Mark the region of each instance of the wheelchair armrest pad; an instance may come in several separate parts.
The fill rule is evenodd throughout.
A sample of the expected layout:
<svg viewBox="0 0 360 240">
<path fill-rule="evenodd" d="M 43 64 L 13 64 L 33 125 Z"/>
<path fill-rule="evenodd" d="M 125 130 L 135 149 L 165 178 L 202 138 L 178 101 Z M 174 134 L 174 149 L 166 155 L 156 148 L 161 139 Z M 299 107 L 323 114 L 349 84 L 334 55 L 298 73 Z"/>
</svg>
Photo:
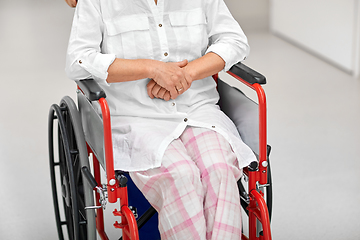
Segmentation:
<svg viewBox="0 0 360 240">
<path fill-rule="evenodd" d="M 91 79 L 87 79 L 83 80 L 77 81 L 77 84 L 78 86 L 89 100 L 92 101 L 96 101 L 102 98 L 106 98 L 106 95 L 104 91 L 95 80 Z"/>
<path fill-rule="evenodd" d="M 241 78 L 247 82 L 251 84 L 257 83 L 260 84 L 266 84 L 266 77 L 245 65 L 240 62 L 234 65 L 233 65 L 229 71 L 230 72 Z"/>
</svg>

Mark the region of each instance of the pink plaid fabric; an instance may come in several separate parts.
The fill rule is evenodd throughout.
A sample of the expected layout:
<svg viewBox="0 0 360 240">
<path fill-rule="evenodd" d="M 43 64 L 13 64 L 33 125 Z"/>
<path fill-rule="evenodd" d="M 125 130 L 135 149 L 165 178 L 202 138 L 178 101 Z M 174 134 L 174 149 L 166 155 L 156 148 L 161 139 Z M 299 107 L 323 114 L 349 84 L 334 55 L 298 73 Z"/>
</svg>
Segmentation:
<svg viewBox="0 0 360 240">
<path fill-rule="evenodd" d="M 188 127 L 180 137 L 172 142 L 166 151 L 160 168 L 152 169 L 145 171 L 131 173 L 132 179 L 159 214 L 159 228 L 162 239 L 181 239 L 185 240 L 206 239 L 225 239 L 230 240 L 241 239 L 241 209 L 239 195 L 237 188 L 237 181 L 241 176 L 242 172 L 238 165 L 236 157 L 227 141 L 219 134 L 214 131 L 202 128 Z"/>
</svg>

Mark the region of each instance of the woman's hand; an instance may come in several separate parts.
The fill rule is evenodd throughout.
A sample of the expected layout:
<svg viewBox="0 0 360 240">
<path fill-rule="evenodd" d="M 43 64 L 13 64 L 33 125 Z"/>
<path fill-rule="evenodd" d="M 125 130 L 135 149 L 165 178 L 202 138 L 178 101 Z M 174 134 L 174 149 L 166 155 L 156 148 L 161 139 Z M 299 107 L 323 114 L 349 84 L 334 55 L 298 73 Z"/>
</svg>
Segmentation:
<svg viewBox="0 0 360 240">
<path fill-rule="evenodd" d="M 75 7 L 77 4 L 77 0 L 65 0 L 67 4 L 71 7 Z"/>
<path fill-rule="evenodd" d="M 164 88 L 157 84 L 152 78 L 147 85 L 147 90 L 148 94 L 151 99 L 155 98 L 164 99 L 165 101 L 169 101 L 171 98 L 170 92 Z"/>
<path fill-rule="evenodd" d="M 180 62 L 166 62 L 168 63 L 157 61 L 154 67 L 152 81 L 149 82 L 147 89 L 148 89 L 148 93 L 151 98 L 155 97 L 165 99 L 165 96 L 169 101 L 168 97 L 169 93 L 171 99 L 175 99 L 181 94 L 190 88 L 192 80 L 189 74 L 185 71 L 184 67 L 188 64 L 188 60 L 184 60 Z"/>
</svg>

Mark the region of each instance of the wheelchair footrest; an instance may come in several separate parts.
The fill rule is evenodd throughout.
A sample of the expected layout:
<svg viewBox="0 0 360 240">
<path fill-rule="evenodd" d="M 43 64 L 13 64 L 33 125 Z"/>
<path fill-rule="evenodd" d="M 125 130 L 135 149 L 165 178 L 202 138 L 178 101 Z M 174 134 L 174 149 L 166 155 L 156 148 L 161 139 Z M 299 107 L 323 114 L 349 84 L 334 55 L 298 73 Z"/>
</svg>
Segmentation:
<svg viewBox="0 0 360 240">
<path fill-rule="evenodd" d="M 115 216 L 119 216 L 122 217 L 123 215 L 121 212 L 116 209 L 113 211 L 113 215 Z"/>
<path fill-rule="evenodd" d="M 119 223 L 117 220 L 113 225 L 114 227 L 118 229 L 123 229 L 126 225 L 127 227 L 127 224 Z M 122 211 L 118 211 L 116 208 L 113 212 L 114 217 L 115 216 L 124 217 L 124 215 L 120 212 Z"/>
<path fill-rule="evenodd" d="M 128 225 L 126 224 L 117 223 L 119 222 L 117 221 L 113 224 L 114 226 L 114 227 L 118 229 L 122 229 L 126 226 Z"/>
<path fill-rule="evenodd" d="M 137 208 L 132 206 L 129 206 L 129 208 L 134 215 L 136 219 L 137 217 L 138 219 L 138 215 Z M 120 216 L 120 217 L 124 215 L 119 211 L 116 209 L 113 211 L 113 215 L 116 216 Z"/>
</svg>

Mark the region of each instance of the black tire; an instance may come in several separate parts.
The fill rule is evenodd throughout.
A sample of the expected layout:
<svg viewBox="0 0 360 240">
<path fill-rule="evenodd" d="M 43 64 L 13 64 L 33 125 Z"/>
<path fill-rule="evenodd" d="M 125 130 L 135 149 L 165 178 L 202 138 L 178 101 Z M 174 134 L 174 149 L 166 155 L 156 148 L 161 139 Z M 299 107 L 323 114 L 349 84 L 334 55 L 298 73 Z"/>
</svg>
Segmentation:
<svg viewBox="0 0 360 240">
<path fill-rule="evenodd" d="M 268 185 L 266 188 L 266 201 L 268 209 L 269 215 L 269 219 L 271 223 L 272 213 L 273 198 L 272 183 L 272 179 L 270 163 L 270 158 L 269 158 L 271 150 L 271 146 L 269 145 L 267 146 L 268 164 Z"/>
<path fill-rule="evenodd" d="M 49 115 L 49 152 L 50 168 L 54 206 L 55 215 L 59 239 L 64 240 L 63 225 L 67 227 L 68 236 L 70 240 L 83 240 L 87 239 L 87 222 L 85 209 L 84 190 L 83 180 L 81 174 L 81 166 L 78 145 L 73 127 L 72 119 L 66 102 L 62 102 L 59 106 L 54 104 L 51 107 Z M 61 220 L 58 198 L 56 176 L 60 177 L 60 181 L 65 217 L 65 221 Z M 54 149 L 54 120 L 57 119 L 58 136 L 57 140 L 58 144 L 58 162 L 55 162 Z M 59 175 L 55 175 L 57 171 Z M 55 170 L 59 167 L 58 171 Z"/>
</svg>

